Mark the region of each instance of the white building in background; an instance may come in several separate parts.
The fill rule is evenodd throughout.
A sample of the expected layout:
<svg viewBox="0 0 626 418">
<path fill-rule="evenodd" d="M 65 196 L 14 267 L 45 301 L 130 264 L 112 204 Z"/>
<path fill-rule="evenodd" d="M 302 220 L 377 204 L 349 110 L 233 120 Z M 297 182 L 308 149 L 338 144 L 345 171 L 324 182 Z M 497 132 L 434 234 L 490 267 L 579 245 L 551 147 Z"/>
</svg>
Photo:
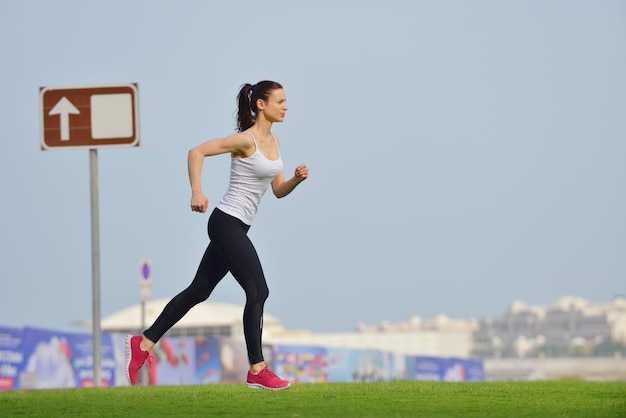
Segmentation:
<svg viewBox="0 0 626 418">
<path fill-rule="evenodd" d="M 619 296 L 608 302 L 594 303 L 578 298 L 567 296 L 550 305 L 542 306 L 532 306 L 518 301 L 511 304 L 508 310 L 500 318 L 480 320 L 478 329 L 474 334 L 475 345 L 482 348 L 489 347 L 501 348 L 511 347 L 521 356 L 538 347 L 549 346 L 555 347 L 580 346 L 608 341 L 626 345 L 626 298 Z"/>
<path fill-rule="evenodd" d="M 205 302 L 195 306 L 175 325 L 164 335 L 171 337 L 243 337 L 243 326 L 242 321 L 243 307 L 235 304 L 221 303 L 209 303 Z M 169 299 L 159 299 L 146 302 L 145 311 L 142 316 L 142 304 L 136 305 L 124 309 L 102 319 L 101 328 L 103 332 L 118 333 L 138 334 L 153 323 L 169 301 Z M 264 328 L 270 332 L 274 329 L 283 330 L 282 324 L 276 317 L 264 313 Z M 142 325 L 142 318 L 145 314 L 144 321 Z"/>
<path fill-rule="evenodd" d="M 264 343 L 280 345 L 307 345 L 340 348 L 367 349 L 376 349 L 388 351 L 398 354 L 468 358 L 472 348 L 472 332 L 478 327 L 475 321 L 454 320 L 442 315 L 428 322 L 416 316 L 405 323 L 393 323 L 385 322 L 372 326 L 358 324 L 356 332 L 330 333 L 314 333 L 304 330 L 286 330 L 278 318 L 264 313 Z M 204 302 L 195 306 L 171 329 L 165 335 L 169 337 L 226 337 L 243 338 L 243 328 L 242 321 L 243 307 L 235 304 Z M 103 332 L 137 334 L 154 322 L 169 300 L 160 299 L 145 303 L 145 325 L 142 325 L 142 305 L 135 305 L 103 318 L 101 328 Z"/>
<path fill-rule="evenodd" d="M 323 333 L 317 334 L 306 331 L 294 332 L 290 331 L 274 332 L 264 338 L 267 342 L 277 344 L 296 344 L 317 345 L 336 348 L 374 349 L 407 355 L 456 357 L 468 358 L 472 349 L 472 332 L 477 329 L 477 322 L 472 320 L 468 321 L 451 319 L 442 314 L 431 320 L 424 320 L 419 317 L 413 317 L 409 321 L 394 323 L 383 321 L 376 325 L 357 324 L 356 332 L 334 333 Z"/>
<path fill-rule="evenodd" d="M 338 348 L 375 349 L 408 355 L 453 357 L 468 358 L 478 348 L 498 349 L 508 347 L 522 356 L 540 346 L 582 344 L 586 341 L 610 340 L 626 344 L 626 299 L 620 296 L 607 303 L 591 303 L 579 298 L 565 297 L 548 306 L 533 306 L 515 301 L 501 318 L 475 320 L 451 319 L 444 315 L 440 315 L 428 321 L 416 316 L 405 322 L 394 323 L 383 321 L 376 325 L 358 324 L 354 332 L 325 333 L 315 333 L 305 330 L 286 330 L 279 319 L 269 314 L 264 313 L 264 343 L 282 345 L 308 345 Z M 243 338 L 242 314 L 244 307 L 234 304 L 204 302 L 191 309 L 166 335 L 170 337 L 199 337 L 218 336 Z M 103 332 L 138 333 L 143 329 L 141 305 L 135 305 L 103 318 L 101 327 Z M 152 324 L 169 300 L 162 299 L 147 302 L 145 308 L 145 325 Z"/>
</svg>

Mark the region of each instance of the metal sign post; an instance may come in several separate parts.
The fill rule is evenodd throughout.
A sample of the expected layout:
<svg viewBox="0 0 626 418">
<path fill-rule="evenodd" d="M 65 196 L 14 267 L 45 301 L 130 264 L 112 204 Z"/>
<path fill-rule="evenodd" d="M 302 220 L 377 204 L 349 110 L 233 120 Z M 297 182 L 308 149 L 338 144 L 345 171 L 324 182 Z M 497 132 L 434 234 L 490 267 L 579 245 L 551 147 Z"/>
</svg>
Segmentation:
<svg viewBox="0 0 626 418">
<path fill-rule="evenodd" d="M 99 219 L 98 188 L 97 149 L 89 149 L 90 173 L 91 229 L 92 253 L 92 313 L 93 319 L 92 323 L 93 343 L 93 383 L 95 387 L 99 387 L 101 382 L 101 325 L 100 320 L 101 316 L 100 309 L 100 262 L 99 239 Z"/>
<path fill-rule="evenodd" d="M 146 324 L 145 315 L 145 303 L 150 299 L 151 295 L 152 280 L 151 275 L 152 269 L 150 260 L 142 260 L 140 264 L 140 291 L 142 311 L 141 314 L 141 332 L 145 329 Z"/>
<path fill-rule="evenodd" d="M 67 149 L 89 149 L 91 220 L 92 270 L 93 383 L 95 387 L 101 387 L 101 337 L 99 220 L 97 148 L 139 146 L 138 87 L 136 83 L 129 84 L 89 86 L 79 87 L 41 87 L 39 92 L 40 102 L 40 145 L 42 150 Z"/>
</svg>

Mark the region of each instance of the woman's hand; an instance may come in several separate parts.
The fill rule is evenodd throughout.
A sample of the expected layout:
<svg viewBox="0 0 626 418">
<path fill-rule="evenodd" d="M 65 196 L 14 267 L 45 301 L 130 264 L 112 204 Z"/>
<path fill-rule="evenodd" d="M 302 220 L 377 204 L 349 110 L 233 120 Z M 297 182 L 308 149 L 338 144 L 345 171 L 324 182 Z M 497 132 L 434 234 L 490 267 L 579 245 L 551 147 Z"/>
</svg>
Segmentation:
<svg viewBox="0 0 626 418">
<path fill-rule="evenodd" d="M 298 166 L 295 170 L 294 176 L 298 182 L 302 182 L 308 178 L 308 170 L 307 165 L 303 164 Z"/>
<path fill-rule="evenodd" d="M 203 213 L 207 211 L 208 205 L 208 199 L 201 193 L 203 192 L 192 192 L 191 205 L 191 210 L 195 212 L 199 212 Z"/>
</svg>

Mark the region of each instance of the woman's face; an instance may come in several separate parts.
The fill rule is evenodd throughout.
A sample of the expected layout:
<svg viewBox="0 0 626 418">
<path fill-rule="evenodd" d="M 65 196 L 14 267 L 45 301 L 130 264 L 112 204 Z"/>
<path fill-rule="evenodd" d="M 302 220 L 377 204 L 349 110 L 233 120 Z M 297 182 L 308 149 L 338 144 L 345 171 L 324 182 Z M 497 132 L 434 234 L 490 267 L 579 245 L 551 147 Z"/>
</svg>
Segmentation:
<svg viewBox="0 0 626 418">
<path fill-rule="evenodd" d="M 271 122 L 283 122 L 287 109 L 285 93 L 283 89 L 275 89 L 270 92 L 267 102 L 260 99 L 257 104 L 258 109 L 263 111 L 266 119 Z"/>
</svg>

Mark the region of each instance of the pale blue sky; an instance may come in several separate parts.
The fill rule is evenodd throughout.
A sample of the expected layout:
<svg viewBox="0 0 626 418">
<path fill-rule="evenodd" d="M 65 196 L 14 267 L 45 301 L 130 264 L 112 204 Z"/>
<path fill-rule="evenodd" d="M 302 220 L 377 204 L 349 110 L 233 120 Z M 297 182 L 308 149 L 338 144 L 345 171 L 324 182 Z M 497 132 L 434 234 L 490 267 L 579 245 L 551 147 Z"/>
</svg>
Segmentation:
<svg viewBox="0 0 626 418">
<path fill-rule="evenodd" d="M 230 134 L 234 129 L 235 97 L 241 84 L 270 78 L 284 84 L 289 106 L 285 123 L 273 126 L 280 139 L 287 174 L 302 162 L 309 166 L 310 178 L 285 200 L 266 195 L 250 233 L 263 262 L 270 289 L 266 311 L 282 319 L 286 327 L 324 331 L 348 331 L 358 322 L 401 321 L 415 315 L 430 318 L 440 313 L 460 318 L 499 316 L 513 300 L 545 305 L 566 294 L 601 302 L 626 292 L 626 2 L 622 1 L 286 1 L 43 1 L 0 0 L 0 282 L 0 325 L 68 329 L 70 321 L 91 318 L 91 259 L 88 150 L 40 151 L 38 88 L 138 82 L 141 129 L 141 147 L 99 150 L 102 316 L 139 302 L 139 260 L 153 260 L 153 298 L 171 298 L 190 283 L 205 246 L 207 216 L 190 212 L 186 150 L 205 140 Z M 205 160 L 204 189 L 212 208 L 224 193 L 228 178 L 228 155 Z M 229 275 L 212 295 L 212 301 L 244 304 L 244 294 Z"/>
</svg>

